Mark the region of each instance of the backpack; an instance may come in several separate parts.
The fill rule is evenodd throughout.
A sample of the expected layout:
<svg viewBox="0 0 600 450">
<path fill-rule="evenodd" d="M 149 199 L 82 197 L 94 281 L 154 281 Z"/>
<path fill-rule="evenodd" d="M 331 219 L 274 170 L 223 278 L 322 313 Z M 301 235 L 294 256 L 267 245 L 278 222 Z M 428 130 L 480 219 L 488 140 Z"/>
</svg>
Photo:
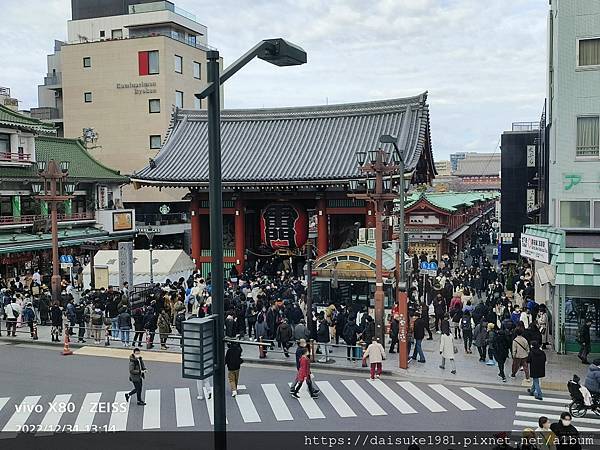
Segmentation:
<svg viewBox="0 0 600 450">
<path fill-rule="evenodd" d="M 470 317 L 463 317 L 461 320 L 461 329 L 464 330 L 471 330 L 472 328 L 471 321 Z"/>
</svg>

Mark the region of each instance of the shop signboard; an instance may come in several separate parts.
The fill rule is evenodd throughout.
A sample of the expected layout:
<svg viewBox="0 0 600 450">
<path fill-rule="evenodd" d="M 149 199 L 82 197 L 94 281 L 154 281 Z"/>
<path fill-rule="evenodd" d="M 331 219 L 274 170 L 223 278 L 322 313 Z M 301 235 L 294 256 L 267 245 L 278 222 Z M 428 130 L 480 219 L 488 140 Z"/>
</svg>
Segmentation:
<svg viewBox="0 0 600 450">
<path fill-rule="evenodd" d="M 526 234 L 521 234 L 521 256 L 538 261 L 548 264 L 549 262 L 549 239 Z"/>
</svg>

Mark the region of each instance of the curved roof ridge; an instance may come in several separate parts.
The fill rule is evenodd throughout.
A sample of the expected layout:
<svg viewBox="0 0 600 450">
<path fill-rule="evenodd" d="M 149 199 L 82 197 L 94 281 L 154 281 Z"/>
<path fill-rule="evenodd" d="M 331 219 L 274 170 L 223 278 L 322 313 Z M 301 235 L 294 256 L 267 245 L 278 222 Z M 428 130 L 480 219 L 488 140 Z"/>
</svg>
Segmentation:
<svg viewBox="0 0 600 450">
<path fill-rule="evenodd" d="M 221 111 L 222 120 L 254 120 L 278 118 L 282 119 L 295 119 L 305 117 L 329 117 L 342 115 L 390 113 L 399 109 L 403 110 L 408 106 L 426 107 L 427 91 L 418 95 L 409 97 L 358 102 L 323 105 L 300 106 L 269 108 L 225 109 Z M 178 109 L 176 112 L 178 121 L 185 117 L 191 120 L 207 120 L 207 110 Z"/>
</svg>

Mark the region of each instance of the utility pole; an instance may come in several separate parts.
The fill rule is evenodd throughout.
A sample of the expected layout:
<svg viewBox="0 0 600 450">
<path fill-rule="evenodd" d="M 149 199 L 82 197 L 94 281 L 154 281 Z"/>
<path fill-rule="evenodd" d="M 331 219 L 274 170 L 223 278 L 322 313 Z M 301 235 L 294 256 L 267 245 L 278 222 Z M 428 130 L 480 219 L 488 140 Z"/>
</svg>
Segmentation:
<svg viewBox="0 0 600 450">
<path fill-rule="evenodd" d="M 307 314 L 306 320 L 307 322 L 307 328 L 311 331 L 312 323 L 312 265 L 312 243 L 309 236 L 306 245 L 306 266 L 307 288 L 306 300 Z"/>
</svg>

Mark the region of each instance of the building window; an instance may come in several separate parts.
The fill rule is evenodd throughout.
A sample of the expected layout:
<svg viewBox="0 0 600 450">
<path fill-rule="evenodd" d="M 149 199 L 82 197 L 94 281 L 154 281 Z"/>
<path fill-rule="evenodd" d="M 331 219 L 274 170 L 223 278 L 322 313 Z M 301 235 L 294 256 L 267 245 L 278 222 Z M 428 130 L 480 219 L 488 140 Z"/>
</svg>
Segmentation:
<svg viewBox="0 0 600 450">
<path fill-rule="evenodd" d="M 91 66 L 91 57 L 84 57 L 83 60 L 83 67 L 86 68 L 92 67 Z"/>
<path fill-rule="evenodd" d="M 0 135 L 0 153 L 10 153 L 11 151 L 10 135 L 8 134 L 3 133 L 1 134 Z"/>
<path fill-rule="evenodd" d="M 590 201 L 560 201 L 560 226 L 564 228 L 590 228 Z"/>
<path fill-rule="evenodd" d="M 198 98 L 194 96 L 194 109 L 198 110 L 201 109 L 201 100 Z"/>
<path fill-rule="evenodd" d="M 201 79 L 201 64 L 198 62 L 193 61 L 193 77 L 197 79 Z"/>
<path fill-rule="evenodd" d="M 594 201 L 594 223 L 593 228 L 595 228 L 600 229 L 600 201 Z"/>
<path fill-rule="evenodd" d="M 159 135 L 151 135 L 150 138 L 150 149 L 160 149 L 161 147 L 161 136 Z"/>
<path fill-rule="evenodd" d="M 115 29 L 111 31 L 111 38 L 114 39 L 122 39 L 123 35 L 122 33 L 122 29 Z"/>
<path fill-rule="evenodd" d="M 600 116 L 577 117 L 577 139 L 576 156 L 586 157 L 591 156 L 598 157 L 600 148 Z"/>
<path fill-rule="evenodd" d="M 138 53 L 139 71 L 139 75 L 150 75 L 159 74 L 159 52 L 156 50 L 152 51 L 143 51 Z"/>
<path fill-rule="evenodd" d="M 92 102 L 92 93 L 90 92 L 85 92 L 84 95 L 84 102 L 88 103 Z"/>
<path fill-rule="evenodd" d="M 180 56 L 176 55 L 175 54 L 174 59 L 175 72 L 180 73 L 182 73 L 183 63 L 183 58 Z"/>
<path fill-rule="evenodd" d="M 160 113 L 160 99 L 149 99 L 149 113 Z"/>
<path fill-rule="evenodd" d="M 100 36 L 100 38 L 104 38 L 105 36 L 105 30 L 100 30 L 99 34 Z"/>
<path fill-rule="evenodd" d="M 179 108 L 183 108 L 183 95 L 184 95 L 182 91 L 175 91 L 175 106 Z"/>
<path fill-rule="evenodd" d="M 580 39 L 578 42 L 578 67 L 593 66 L 600 66 L 600 38 L 591 38 L 587 39 Z"/>
</svg>

